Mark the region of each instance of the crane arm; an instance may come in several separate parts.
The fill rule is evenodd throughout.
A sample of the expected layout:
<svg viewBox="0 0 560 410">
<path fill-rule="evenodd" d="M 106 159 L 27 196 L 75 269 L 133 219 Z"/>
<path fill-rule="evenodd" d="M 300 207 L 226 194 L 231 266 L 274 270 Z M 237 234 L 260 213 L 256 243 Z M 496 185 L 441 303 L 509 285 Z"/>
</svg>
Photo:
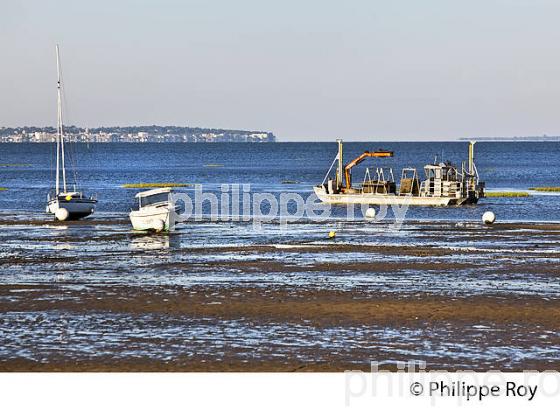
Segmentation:
<svg viewBox="0 0 560 410">
<path fill-rule="evenodd" d="M 376 151 L 372 152 L 366 151 L 350 162 L 345 166 L 345 175 L 346 187 L 347 189 L 351 188 L 351 169 L 355 166 L 359 164 L 367 158 L 371 157 L 380 158 L 393 157 L 393 151 Z"/>
</svg>

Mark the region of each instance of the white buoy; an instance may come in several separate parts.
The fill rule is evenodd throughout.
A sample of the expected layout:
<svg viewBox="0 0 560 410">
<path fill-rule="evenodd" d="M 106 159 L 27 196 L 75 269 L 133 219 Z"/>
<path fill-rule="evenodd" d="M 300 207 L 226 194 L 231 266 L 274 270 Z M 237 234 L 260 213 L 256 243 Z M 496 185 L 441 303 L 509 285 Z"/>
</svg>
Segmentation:
<svg viewBox="0 0 560 410">
<path fill-rule="evenodd" d="M 494 213 L 490 211 L 487 211 L 483 214 L 482 219 L 482 220 L 485 224 L 490 225 L 494 223 L 496 219 L 496 217 Z"/>
<path fill-rule="evenodd" d="M 374 219 L 376 215 L 376 209 L 371 207 L 367 209 L 365 213 L 365 218 L 368 219 Z"/>
<path fill-rule="evenodd" d="M 55 216 L 57 220 L 62 221 L 64 221 L 68 219 L 70 215 L 67 209 L 63 208 L 58 208 L 55 212 Z"/>
</svg>

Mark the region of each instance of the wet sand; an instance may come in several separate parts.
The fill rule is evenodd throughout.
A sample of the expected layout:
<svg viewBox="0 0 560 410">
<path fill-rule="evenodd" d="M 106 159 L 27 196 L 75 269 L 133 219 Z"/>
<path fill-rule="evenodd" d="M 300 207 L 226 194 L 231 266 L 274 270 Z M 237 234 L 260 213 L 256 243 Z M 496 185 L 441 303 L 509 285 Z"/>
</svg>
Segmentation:
<svg viewBox="0 0 560 410">
<path fill-rule="evenodd" d="M 540 370 L 560 368 L 560 224 L 502 223 L 489 228 L 475 223 L 409 222 L 402 231 L 392 231 L 389 226 L 339 225 L 335 241 L 324 238 L 330 227 L 311 224 L 293 225 L 294 235 L 252 233 L 248 226 L 208 223 L 191 226 L 167 236 L 134 234 L 121 218 L 62 224 L 0 220 L 5 248 L 0 259 L 0 371 L 320 371 L 369 370 L 371 360 L 393 371 L 400 361 L 425 360 L 427 369 L 464 370 Z"/>
</svg>

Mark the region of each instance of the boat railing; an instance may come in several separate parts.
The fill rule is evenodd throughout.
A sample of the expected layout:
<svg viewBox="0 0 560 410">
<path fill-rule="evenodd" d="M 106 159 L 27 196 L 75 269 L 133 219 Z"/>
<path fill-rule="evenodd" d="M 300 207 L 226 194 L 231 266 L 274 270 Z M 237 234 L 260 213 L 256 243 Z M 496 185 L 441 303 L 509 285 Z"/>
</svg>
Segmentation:
<svg viewBox="0 0 560 410">
<path fill-rule="evenodd" d="M 368 167 L 365 172 L 363 181 L 359 189 L 359 193 L 364 194 L 370 194 L 383 195 L 394 194 L 396 190 L 394 178 L 394 174 L 392 168 L 388 168 L 386 171 L 381 167 L 377 167 L 375 171 L 374 178 L 371 177 L 372 173 Z"/>
<path fill-rule="evenodd" d="M 399 188 L 399 195 L 404 196 L 420 196 L 420 182 L 418 178 L 417 168 L 403 168 L 402 170 L 400 183 Z"/>
</svg>

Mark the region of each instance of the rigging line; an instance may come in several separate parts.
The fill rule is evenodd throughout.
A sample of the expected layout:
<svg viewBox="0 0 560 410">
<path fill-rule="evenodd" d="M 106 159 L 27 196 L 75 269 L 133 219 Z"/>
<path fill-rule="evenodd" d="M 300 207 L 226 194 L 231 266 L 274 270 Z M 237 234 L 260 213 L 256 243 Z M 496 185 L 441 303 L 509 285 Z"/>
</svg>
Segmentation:
<svg viewBox="0 0 560 410">
<path fill-rule="evenodd" d="M 78 188 L 78 182 L 77 184 L 78 179 L 77 168 L 77 145 L 74 141 L 68 140 L 67 148 L 69 147 L 67 152 L 70 162 L 71 169 L 75 187 Z M 64 109 L 65 117 L 69 123 L 68 117 L 70 119 L 67 101 L 67 96 L 65 92 L 65 87 L 64 84 L 61 88 L 62 94 L 62 102 Z M 63 75 L 61 69 L 61 81 L 63 85 Z"/>
<path fill-rule="evenodd" d="M 53 182 L 54 176 L 53 162 L 54 154 L 54 145 L 52 141 L 48 141 L 49 149 L 50 153 L 49 158 L 49 166 L 50 176 L 49 181 Z M 49 190 L 48 194 L 50 195 L 52 187 L 53 186 L 49 186 Z"/>
<path fill-rule="evenodd" d="M 339 157 L 339 155 L 337 154 L 332 163 L 329 169 L 326 174 L 322 183 L 322 185 L 324 185 L 326 181 L 329 176 L 334 165 L 338 159 Z"/>
<path fill-rule="evenodd" d="M 54 145 L 52 141 L 49 141 L 48 143 L 50 151 L 49 159 L 50 159 L 49 163 L 50 175 L 50 181 L 53 181 L 54 177 L 53 161 L 54 155 Z M 49 187 L 49 193 L 50 195 L 50 190 L 52 187 L 53 186 Z"/>
<path fill-rule="evenodd" d="M 63 125 L 62 92 L 62 82 L 60 58 L 58 45 L 56 46 L 57 58 L 57 110 L 58 114 L 57 119 L 57 167 L 56 190 L 58 195 L 60 186 L 59 177 L 60 168 L 62 168 L 63 191 L 66 191 L 66 183 L 65 156 L 63 132 L 64 132 Z"/>
</svg>

